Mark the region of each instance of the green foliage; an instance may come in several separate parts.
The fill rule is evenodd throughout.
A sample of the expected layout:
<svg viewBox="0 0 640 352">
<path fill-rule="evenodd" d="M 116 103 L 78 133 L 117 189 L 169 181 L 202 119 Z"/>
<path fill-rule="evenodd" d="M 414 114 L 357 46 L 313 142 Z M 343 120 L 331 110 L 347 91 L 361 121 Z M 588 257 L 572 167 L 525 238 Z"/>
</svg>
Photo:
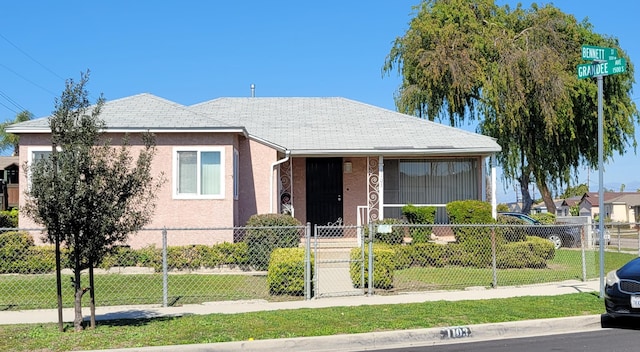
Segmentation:
<svg viewBox="0 0 640 352">
<path fill-rule="evenodd" d="M 434 243 L 419 243 L 421 244 L 412 245 L 413 250 L 412 261 L 412 265 L 416 266 L 425 267 L 429 266 L 436 267 L 441 267 L 445 265 L 446 257 L 445 258 L 446 249 L 446 245 Z"/>
<path fill-rule="evenodd" d="M 508 212 L 509 210 L 509 208 L 507 204 L 503 203 L 499 203 L 497 206 L 497 212 Z"/>
<path fill-rule="evenodd" d="M 578 204 L 574 204 L 576 205 L 572 205 L 569 209 L 571 217 L 572 216 L 579 216 L 580 209 L 580 205 Z"/>
<path fill-rule="evenodd" d="M 455 201 L 451 202 L 446 205 L 446 210 L 450 220 L 450 223 L 455 224 L 491 224 L 495 222 L 492 216 L 492 209 L 490 203 L 477 200 L 465 200 L 461 201 Z"/>
<path fill-rule="evenodd" d="M 572 186 L 568 186 L 564 192 L 564 193 L 559 196 L 559 198 L 563 198 L 564 199 L 579 196 L 583 196 L 584 194 L 589 192 L 589 188 L 587 184 L 583 183 L 573 187 Z"/>
<path fill-rule="evenodd" d="M 508 243 L 501 247 L 501 250 L 497 252 L 496 261 L 496 266 L 501 269 L 508 268 L 514 269 L 517 268 L 542 268 L 546 267 L 546 263 L 545 259 L 537 255 L 531 250 L 531 245 L 527 242 L 511 242 L 513 243 Z"/>
<path fill-rule="evenodd" d="M 409 204 L 402 207 L 402 213 L 409 223 L 418 225 L 433 224 L 435 223 L 436 207 L 431 206 L 419 207 Z M 411 241 L 412 244 L 423 243 L 427 242 L 431 239 L 432 227 L 430 226 L 412 226 L 410 231 Z"/>
<path fill-rule="evenodd" d="M 435 224 L 436 207 L 430 206 L 420 207 L 413 205 L 409 204 L 402 207 L 402 214 L 407 220 L 411 224 Z"/>
<path fill-rule="evenodd" d="M 589 21 L 578 22 L 573 15 L 564 13 L 552 5 L 511 8 L 507 5 L 499 6 L 492 0 L 467 1 L 463 0 L 427 0 L 420 4 L 404 35 L 396 39 L 382 68 L 387 74 L 397 69 L 403 79 L 395 98 L 398 111 L 433 120 L 442 119 L 453 125 L 461 124 L 465 119 L 481 118 L 478 132 L 495 138 L 502 149 L 496 159 L 507 181 L 519 181 L 526 209 L 530 206 L 529 183 L 535 180 L 550 210 L 554 208 L 549 191 L 574 180 L 585 162 L 593 167 L 597 166 L 597 112 L 596 79 L 578 80 L 575 72 L 576 64 L 583 63 L 580 47 L 585 44 L 616 48 L 619 56 L 629 62 L 626 73 L 607 77 L 604 94 L 607 100 L 604 115 L 612 118 L 607 123 L 604 145 L 605 162 L 617 152 L 622 154 L 635 145 L 635 123 L 639 114 L 631 95 L 634 81 L 634 66 L 615 37 L 595 33 Z"/>
<path fill-rule="evenodd" d="M 373 246 L 374 260 L 373 284 L 374 288 L 387 289 L 391 289 L 393 286 L 394 270 L 396 266 L 394 262 L 396 255 L 395 251 L 391 246 L 383 244 L 381 245 L 376 244 Z M 351 252 L 350 274 L 354 287 L 358 288 L 367 287 L 369 283 L 368 276 L 369 261 L 365 259 L 364 268 L 364 283 L 362 283 L 362 275 L 363 265 L 360 260 L 362 256 L 362 252 L 361 248 L 353 248 Z M 364 256 L 368 259 L 369 249 L 365 248 Z"/>
<path fill-rule="evenodd" d="M 29 233 L 20 231 L 10 231 L 8 232 L 0 233 L 0 273 L 28 273 L 29 269 L 26 263 L 24 263 L 24 259 L 30 257 L 30 249 L 34 246 L 34 241 L 32 237 Z"/>
<path fill-rule="evenodd" d="M 518 242 L 525 241 L 527 236 L 527 229 L 525 221 L 522 220 L 515 217 L 498 214 L 496 221 L 501 225 L 514 225 L 512 226 L 502 226 L 496 227 L 496 233 L 503 238 L 508 242 Z"/>
<path fill-rule="evenodd" d="M 527 236 L 527 242 L 529 245 L 531 250 L 535 255 L 547 260 L 553 259 L 555 256 L 555 251 L 556 251 L 554 246 L 551 242 L 546 239 L 540 237 L 534 236 Z"/>
<path fill-rule="evenodd" d="M 273 250 L 277 248 L 287 248 L 298 247 L 300 244 L 300 222 L 292 216 L 285 214 L 257 214 L 250 217 L 247 223 L 247 233 L 244 239 L 248 248 L 248 255 L 250 263 L 258 270 L 266 270 L 268 266 L 270 256 Z"/>
<path fill-rule="evenodd" d="M 0 211 L 0 228 L 5 228 L 14 229 L 18 227 L 18 209 L 15 209 L 15 208 L 10 210 Z"/>
<path fill-rule="evenodd" d="M 163 176 L 151 175 L 151 164 L 156 152 L 154 135 L 147 133 L 141 134 L 142 148 L 136 150 L 136 159 L 130 154 L 128 137 L 123 138 L 120 148 L 111 147 L 105 123 L 99 116 L 105 100 L 101 96 L 94 106 L 90 106 L 89 94 L 85 87 L 88 82 L 89 72 L 81 74 L 80 81 L 66 80 L 65 89 L 55 104 L 55 109 L 49 120 L 51 147 L 51 155 L 31 163 L 25 170 L 30 176 L 30 185 L 26 193 L 26 204 L 22 209 L 37 223 L 47 228 L 47 239 L 53 243 L 62 243 L 68 248 L 74 274 L 73 280 L 76 302 L 74 326 L 76 331 L 82 330 L 81 300 L 84 292 L 91 292 L 82 287 L 80 274 L 83 269 L 96 267 L 114 247 L 125 242 L 129 234 L 139 230 L 150 221 L 155 209 L 155 200 L 165 180 Z"/>
<path fill-rule="evenodd" d="M 6 128 L 10 125 L 31 120 L 33 118 L 33 114 L 26 110 L 17 114 L 15 119 L 12 121 L 6 121 L 0 124 L 0 153 L 9 150 L 12 152 L 10 154 L 18 155 L 19 151 L 19 136 L 6 132 Z"/>
<path fill-rule="evenodd" d="M 272 253 L 268 268 L 267 281 L 270 294 L 275 295 L 304 295 L 304 274 L 305 270 L 304 253 L 304 248 L 276 248 Z M 313 257 L 311 263 L 312 267 L 311 272 L 313 272 Z"/>
<path fill-rule="evenodd" d="M 556 223 L 556 216 L 555 214 L 546 212 L 547 213 L 534 213 L 529 216 L 536 220 L 545 225 L 552 225 Z"/>
</svg>

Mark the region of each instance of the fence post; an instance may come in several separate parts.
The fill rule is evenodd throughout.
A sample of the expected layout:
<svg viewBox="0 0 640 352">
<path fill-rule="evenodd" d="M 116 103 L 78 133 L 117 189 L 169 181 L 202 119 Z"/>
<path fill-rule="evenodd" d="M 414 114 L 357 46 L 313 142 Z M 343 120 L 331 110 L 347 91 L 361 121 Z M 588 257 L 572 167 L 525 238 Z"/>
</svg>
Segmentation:
<svg viewBox="0 0 640 352">
<path fill-rule="evenodd" d="M 368 296 L 373 296 L 374 276 L 374 271 L 373 264 L 374 266 L 373 240 L 374 236 L 373 235 L 374 226 L 372 222 L 369 225 L 369 248 L 368 263 L 369 261 L 368 270 Z"/>
<path fill-rule="evenodd" d="M 585 282 L 587 279 L 586 257 L 585 248 L 585 237 L 586 227 L 589 225 L 583 225 L 581 231 L 581 242 L 582 262 L 582 276 L 583 280 L 581 281 Z"/>
<path fill-rule="evenodd" d="M 163 307 L 168 307 L 168 274 L 167 251 L 167 231 L 165 227 L 162 231 L 162 259 L 163 281 Z"/>
<path fill-rule="evenodd" d="M 311 239 L 311 225 L 308 221 L 305 228 L 305 269 L 304 273 L 305 291 L 305 300 L 310 300 L 312 295 L 311 290 L 311 280 L 312 276 L 311 269 L 311 258 L 310 253 L 311 249 L 310 245 Z"/>
<path fill-rule="evenodd" d="M 492 284 L 493 284 L 493 288 L 497 288 L 497 261 L 496 244 L 495 227 L 491 226 L 491 235 L 492 257 L 492 275 L 493 279 Z"/>
</svg>

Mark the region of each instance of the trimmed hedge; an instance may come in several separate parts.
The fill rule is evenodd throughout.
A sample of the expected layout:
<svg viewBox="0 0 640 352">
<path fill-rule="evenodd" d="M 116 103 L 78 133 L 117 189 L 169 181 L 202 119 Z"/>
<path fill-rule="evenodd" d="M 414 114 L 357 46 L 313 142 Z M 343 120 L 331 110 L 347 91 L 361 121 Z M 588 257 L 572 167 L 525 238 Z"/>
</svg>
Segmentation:
<svg viewBox="0 0 640 352">
<path fill-rule="evenodd" d="M 430 206 L 420 207 L 409 204 L 404 206 L 402 209 L 402 213 L 409 223 L 422 225 L 427 224 L 435 224 L 436 207 Z M 412 244 L 428 242 L 431 238 L 432 228 L 431 226 L 421 226 L 419 227 L 411 227 L 411 231 L 410 233 L 412 241 L 411 242 Z"/>
<path fill-rule="evenodd" d="M 387 289 L 393 288 L 394 273 L 395 267 L 394 259 L 396 254 L 393 248 L 387 245 L 379 245 L 375 244 L 373 247 L 374 257 L 374 263 L 373 284 L 374 288 Z M 351 260 L 350 269 L 350 275 L 355 288 L 368 287 L 369 282 L 368 273 L 369 263 L 368 259 L 369 249 L 365 247 L 364 280 L 364 285 L 362 282 L 362 264 L 360 260 L 362 257 L 362 250 L 359 248 L 353 248 L 350 255 Z"/>
<path fill-rule="evenodd" d="M 304 295 L 304 277 L 305 267 L 304 256 L 305 252 L 304 248 L 276 248 L 272 253 L 268 268 L 267 281 L 270 294 L 275 295 L 292 295 L 299 296 Z M 313 272 L 313 257 L 311 257 L 311 272 Z"/>
<path fill-rule="evenodd" d="M 247 244 L 250 263 L 258 270 L 266 270 L 268 266 L 270 256 L 273 250 L 277 248 L 292 248 L 300 246 L 300 236 L 299 227 L 302 224 L 292 216 L 284 214 L 257 214 L 250 217 L 246 225 L 248 228 L 244 240 Z"/>
</svg>

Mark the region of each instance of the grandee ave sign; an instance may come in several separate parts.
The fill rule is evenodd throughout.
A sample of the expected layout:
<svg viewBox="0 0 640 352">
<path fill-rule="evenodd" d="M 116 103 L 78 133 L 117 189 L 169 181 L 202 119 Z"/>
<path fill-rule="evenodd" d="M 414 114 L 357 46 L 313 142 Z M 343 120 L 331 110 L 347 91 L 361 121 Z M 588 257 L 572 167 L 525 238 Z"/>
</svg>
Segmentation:
<svg viewBox="0 0 640 352">
<path fill-rule="evenodd" d="M 582 59 L 592 61 L 592 63 L 586 64 L 581 64 L 577 66 L 577 70 L 578 78 L 581 79 L 623 73 L 626 71 L 626 59 L 617 57 L 617 49 L 613 48 L 608 48 L 584 45 L 582 48 Z"/>
</svg>

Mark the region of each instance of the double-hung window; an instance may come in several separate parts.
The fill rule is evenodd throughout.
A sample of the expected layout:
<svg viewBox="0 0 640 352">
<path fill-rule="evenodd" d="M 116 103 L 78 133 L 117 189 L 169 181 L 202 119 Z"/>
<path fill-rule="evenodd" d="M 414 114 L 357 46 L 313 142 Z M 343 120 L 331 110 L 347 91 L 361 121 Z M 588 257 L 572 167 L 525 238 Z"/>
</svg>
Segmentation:
<svg viewBox="0 0 640 352">
<path fill-rule="evenodd" d="M 209 199 L 224 198 L 224 149 L 219 147 L 176 147 L 174 150 L 174 165 L 173 169 L 174 193 L 174 198 L 191 199 Z"/>
</svg>

